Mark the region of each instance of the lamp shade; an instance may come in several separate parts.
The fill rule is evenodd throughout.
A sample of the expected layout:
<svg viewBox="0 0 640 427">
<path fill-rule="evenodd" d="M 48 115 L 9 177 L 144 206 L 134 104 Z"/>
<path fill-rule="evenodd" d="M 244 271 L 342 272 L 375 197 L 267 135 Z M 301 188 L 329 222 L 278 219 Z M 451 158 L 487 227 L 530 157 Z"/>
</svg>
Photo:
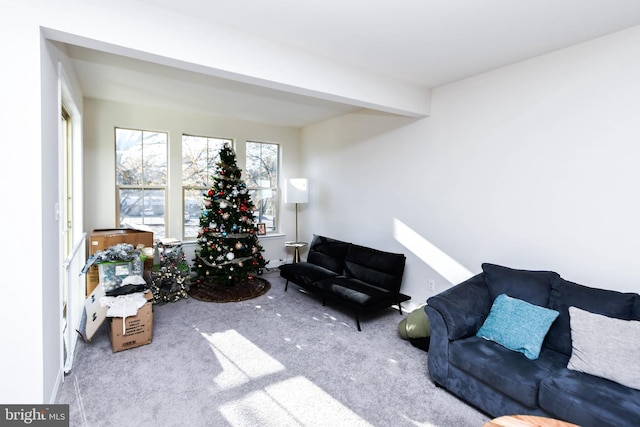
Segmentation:
<svg viewBox="0 0 640 427">
<path fill-rule="evenodd" d="M 292 178 L 285 180 L 284 193 L 284 203 L 308 203 L 308 180 L 305 178 Z"/>
</svg>

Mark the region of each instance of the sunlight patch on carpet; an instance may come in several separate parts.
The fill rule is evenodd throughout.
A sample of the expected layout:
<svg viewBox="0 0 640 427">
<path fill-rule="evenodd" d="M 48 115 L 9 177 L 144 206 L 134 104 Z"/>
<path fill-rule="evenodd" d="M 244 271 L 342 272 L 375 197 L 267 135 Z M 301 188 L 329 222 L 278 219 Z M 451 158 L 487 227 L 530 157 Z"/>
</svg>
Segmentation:
<svg viewBox="0 0 640 427">
<path fill-rule="evenodd" d="M 267 386 L 248 393 L 241 398 L 220 405 L 218 409 L 231 426 L 236 427 L 272 426 L 276 427 L 291 426 L 342 425 L 372 427 L 369 423 L 305 377 L 296 376 Z M 200 333 L 208 342 L 219 363 L 222 370 L 214 379 L 216 385 L 223 390 L 241 386 L 259 378 L 285 371 L 284 366 L 235 330 L 228 330 L 224 332 L 212 333 Z"/>
<path fill-rule="evenodd" d="M 224 332 L 208 334 L 201 333 L 203 337 L 207 339 L 222 368 L 222 372 L 214 380 L 217 385 L 223 389 L 227 389 L 244 384 L 254 379 L 279 372 L 284 371 L 285 367 L 236 331 L 229 330 Z"/>
<path fill-rule="evenodd" d="M 441 427 L 441 426 L 427 422 L 423 422 L 416 420 L 413 419 L 407 416 L 408 415 L 401 414 L 401 417 L 410 423 L 417 427 Z"/>
<path fill-rule="evenodd" d="M 220 406 L 219 410 L 230 424 L 234 427 L 255 426 L 272 426 L 276 427 L 287 426 L 342 425 L 372 427 L 371 425 L 305 377 L 298 376 L 293 378 L 270 385 L 261 390 L 250 393 L 240 399 Z"/>
</svg>

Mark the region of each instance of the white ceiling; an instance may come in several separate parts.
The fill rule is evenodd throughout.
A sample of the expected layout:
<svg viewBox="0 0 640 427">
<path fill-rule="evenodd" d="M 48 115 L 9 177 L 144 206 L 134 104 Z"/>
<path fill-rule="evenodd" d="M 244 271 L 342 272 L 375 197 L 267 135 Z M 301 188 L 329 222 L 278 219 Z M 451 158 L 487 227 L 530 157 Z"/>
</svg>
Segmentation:
<svg viewBox="0 0 640 427">
<path fill-rule="evenodd" d="M 139 0 L 148 5 L 203 19 L 217 26 L 224 26 L 252 36 L 289 46 L 319 57 L 353 66 L 423 88 L 435 87 L 573 45 L 640 24 L 640 1 L 634 0 L 268 0 L 180 0 Z M 235 117 L 253 121 L 300 127 L 353 111 L 360 107 L 326 101 L 232 81 L 79 47 L 67 46 L 84 94 L 88 97 L 137 104 L 180 109 L 207 114 Z"/>
</svg>

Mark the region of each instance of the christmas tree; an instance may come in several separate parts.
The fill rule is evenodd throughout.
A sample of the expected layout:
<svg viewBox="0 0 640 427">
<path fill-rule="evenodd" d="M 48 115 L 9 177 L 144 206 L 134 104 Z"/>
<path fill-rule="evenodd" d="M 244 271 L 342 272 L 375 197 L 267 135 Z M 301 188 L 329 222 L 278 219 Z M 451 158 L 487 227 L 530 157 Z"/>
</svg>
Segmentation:
<svg viewBox="0 0 640 427">
<path fill-rule="evenodd" d="M 262 255 L 263 249 L 258 240 L 253 215 L 255 208 L 245 184 L 241 177 L 241 170 L 237 167 L 235 153 L 227 143 L 220 151 L 220 160 L 217 164 L 212 187 L 204 195 L 204 204 L 200 217 L 200 227 L 198 235 L 198 248 L 192 269 L 196 275 L 195 283 L 199 285 L 216 286 L 226 286 L 239 284 L 247 280 L 251 280 L 255 274 L 261 275 L 266 263 Z"/>
</svg>

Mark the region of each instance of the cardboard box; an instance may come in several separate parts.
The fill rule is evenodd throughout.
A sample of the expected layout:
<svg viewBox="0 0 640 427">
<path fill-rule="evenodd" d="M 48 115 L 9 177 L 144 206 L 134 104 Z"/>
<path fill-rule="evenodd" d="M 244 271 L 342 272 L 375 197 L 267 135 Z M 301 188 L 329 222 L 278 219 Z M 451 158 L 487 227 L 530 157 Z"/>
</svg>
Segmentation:
<svg viewBox="0 0 640 427">
<path fill-rule="evenodd" d="M 148 344 L 152 342 L 153 328 L 153 297 L 151 292 L 147 292 L 145 296 L 148 302 L 139 309 L 136 316 L 132 316 L 124 318 L 116 317 L 110 318 L 110 336 L 113 352 L 117 352 L 137 347 Z M 124 324 L 124 332 L 123 329 L 123 322 Z"/>
<path fill-rule="evenodd" d="M 153 247 L 154 238 L 152 232 L 133 229 L 102 229 L 94 230 L 91 234 L 89 240 L 88 257 L 99 251 L 103 250 L 120 243 L 128 243 L 136 247 L 141 244 L 147 247 Z M 100 282 L 98 266 L 93 265 L 86 274 L 86 295 L 90 295 Z M 145 269 L 151 269 L 154 260 L 148 259 L 145 262 Z"/>
<path fill-rule="evenodd" d="M 87 298 L 85 301 L 85 315 L 82 320 L 79 332 L 85 341 L 91 341 L 94 335 L 106 319 L 106 314 L 108 310 L 108 306 L 102 306 L 100 299 L 105 296 L 105 292 L 102 286 L 97 286 Z"/>
</svg>

